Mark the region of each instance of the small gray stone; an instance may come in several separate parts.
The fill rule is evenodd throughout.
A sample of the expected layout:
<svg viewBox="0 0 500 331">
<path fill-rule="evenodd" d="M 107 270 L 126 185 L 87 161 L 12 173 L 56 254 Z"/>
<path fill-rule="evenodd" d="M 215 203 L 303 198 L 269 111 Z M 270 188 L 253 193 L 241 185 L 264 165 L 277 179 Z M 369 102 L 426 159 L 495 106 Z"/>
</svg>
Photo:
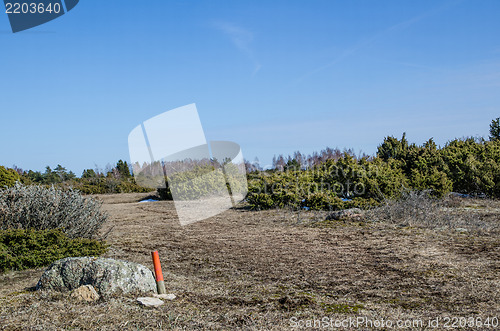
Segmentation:
<svg viewBox="0 0 500 331">
<path fill-rule="evenodd" d="M 326 217 L 326 220 L 339 220 L 343 219 L 362 218 L 363 216 L 363 212 L 361 209 L 357 208 L 350 208 L 352 209 L 347 209 L 335 211 L 330 214 Z"/>
<path fill-rule="evenodd" d="M 81 257 L 73 257 L 59 260 L 53 263 L 42 275 L 36 287 L 38 289 L 50 289 L 58 291 L 64 291 L 73 290 L 83 285 L 92 285 L 101 296 L 107 297 L 113 294 L 144 293 L 156 293 L 156 283 L 152 271 L 142 265 L 135 263 L 107 258 Z"/>
<path fill-rule="evenodd" d="M 149 307 L 157 307 L 165 303 L 161 300 L 157 298 L 151 297 L 140 297 L 136 299 L 141 305 Z"/>
<path fill-rule="evenodd" d="M 173 300 L 177 297 L 176 296 L 175 294 L 154 294 L 153 296 L 156 298 L 168 300 Z"/>
</svg>

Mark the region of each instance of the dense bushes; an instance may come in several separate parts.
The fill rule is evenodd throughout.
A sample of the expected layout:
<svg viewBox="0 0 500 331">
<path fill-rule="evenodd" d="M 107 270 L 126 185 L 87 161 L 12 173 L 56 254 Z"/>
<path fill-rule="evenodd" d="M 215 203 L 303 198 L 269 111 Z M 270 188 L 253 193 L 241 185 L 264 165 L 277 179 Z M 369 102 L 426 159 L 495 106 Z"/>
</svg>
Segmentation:
<svg viewBox="0 0 500 331">
<path fill-rule="evenodd" d="M 254 172 L 249 175 L 249 193 L 247 197 L 248 202 L 255 208 L 265 209 L 289 206 L 298 208 L 305 207 L 315 210 L 330 209 L 334 210 L 355 207 L 366 207 L 376 205 L 377 201 L 387 197 L 397 197 L 402 188 L 406 185 L 407 181 L 401 170 L 397 161 L 384 162 L 379 159 L 368 161 L 365 157 L 358 161 L 350 154 L 346 154 L 337 161 L 329 160 L 318 166 L 305 170 Z"/>
<path fill-rule="evenodd" d="M 399 199 L 405 190 L 427 191 L 432 197 L 442 197 L 452 191 L 468 194 L 485 194 L 491 197 L 500 197 L 500 139 L 486 141 L 482 139 L 469 138 L 452 140 L 440 149 L 431 138 L 421 146 L 409 144 L 404 134 L 401 140 L 388 136 L 378 148 L 377 156 L 356 158 L 353 153 L 345 152 L 311 167 L 306 164 L 291 159 L 280 169 L 249 172 L 249 192 L 247 199 L 254 208 L 265 209 L 288 206 L 299 208 L 306 207 L 313 209 L 339 209 L 353 207 L 367 207 L 376 205 L 388 199 L 395 200 Z"/>
<path fill-rule="evenodd" d="M 10 187 L 14 185 L 16 181 L 20 181 L 20 177 L 19 175 L 15 170 L 6 168 L 2 166 L 0 166 L 0 189 L 4 188 L 5 186 Z"/>
<path fill-rule="evenodd" d="M 454 140 L 448 143 L 442 150 L 443 157 L 447 166 L 444 170 L 452 180 L 453 184 L 453 190 L 459 192 L 464 193 L 479 194 L 483 193 L 493 197 L 500 197 L 500 140 L 488 141 L 481 140 L 477 141 L 472 138 L 461 140 Z"/>
<path fill-rule="evenodd" d="M 17 182 L 13 187 L 2 190 L 0 190 L 0 229 L 7 229 L 16 228 L 44 230 L 49 229 L 59 229 L 65 233 L 68 237 L 73 238 L 79 237 L 86 238 L 90 238 L 97 234 L 97 232 L 101 226 L 107 219 L 107 215 L 100 210 L 101 202 L 91 198 L 84 198 L 79 192 L 71 190 L 63 190 L 53 187 L 47 188 L 39 185 L 25 186 Z"/>
<path fill-rule="evenodd" d="M 102 242 L 96 240 L 86 239 L 71 239 L 59 230 L 54 229 L 50 230 L 18 229 L 14 230 L 0 230 L 0 272 L 4 272 L 8 270 L 20 270 L 45 266 L 55 261 L 65 257 L 88 256 L 97 256 L 106 252 L 107 246 Z"/>
<path fill-rule="evenodd" d="M 442 196 L 451 191 L 470 194 L 486 194 L 493 197 L 500 197 L 500 140 L 487 141 L 481 138 L 475 138 L 455 139 L 449 142 L 442 148 L 438 148 L 432 139 L 422 145 L 424 146 L 408 145 L 404 135 L 401 140 L 391 137 L 386 138 L 379 148 L 378 156 L 385 160 L 394 159 L 402 162 L 402 169 L 410 181 L 410 187 L 419 190 L 428 189 L 432 190 L 433 195 Z"/>
</svg>

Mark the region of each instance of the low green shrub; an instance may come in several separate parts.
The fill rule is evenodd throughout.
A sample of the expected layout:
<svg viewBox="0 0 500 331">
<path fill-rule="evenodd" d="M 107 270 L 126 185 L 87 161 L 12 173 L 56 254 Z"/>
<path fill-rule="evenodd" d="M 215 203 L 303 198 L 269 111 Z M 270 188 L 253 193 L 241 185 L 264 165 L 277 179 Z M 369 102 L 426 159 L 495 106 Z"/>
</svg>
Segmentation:
<svg viewBox="0 0 500 331">
<path fill-rule="evenodd" d="M 254 193 L 256 194 L 252 194 L 248 195 L 247 200 L 251 206 L 255 209 L 269 209 L 276 208 L 277 205 L 275 203 L 272 196 L 270 194 L 262 193 Z"/>
<path fill-rule="evenodd" d="M 311 194 L 310 194 L 304 199 L 303 204 L 304 206 L 309 208 L 313 210 L 336 210 L 343 209 L 345 204 L 344 201 L 335 195 L 328 192 L 316 192 Z"/>
<path fill-rule="evenodd" d="M 92 238 L 107 219 L 107 214 L 101 212 L 101 202 L 92 198 L 85 198 L 78 191 L 57 189 L 53 186 L 49 188 L 37 185 L 25 186 L 17 182 L 13 187 L 0 190 L 0 229 L 4 230 L 17 228 L 42 230 L 59 229 L 71 238 Z"/>
<path fill-rule="evenodd" d="M 5 187 L 9 187 L 13 186 L 16 182 L 20 180 L 20 176 L 19 175 L 15 170 L 7 168 L 0 166 L 0 189 L 4 188 Z"/>
<path fill-rule="evenodd" d="M 157 195 L 159 196 L 160 200 L 173 200 L 172 194 L 167 184 L 167 187 L 165 188 L 158 188 L 157 191 Z"/>
<path fill-rule="evenodd" d="M 457 192 L 471 194 L 486 194 L 492 197 L 500 198 L 500 140 L 488 141 L 478 141 L 472 137 L 465 139 L 456 139 L 446 144 L 442 151 L 443 157 L 448 167 L 446 170 L 448 177 L 453 181 L 453 190 Z"/>
<path fill-rule="evenodd" d="M 46 230 L 22 229 L 0 230 L 0 272 L 4 272 L 8 270 L 21 270 L 46 266 L 55 261 L 66 257 L 87 256 L 98 256 L 106 252 L 107 246 L 104 242 L 85 238 L 71 239 L 58 229 Z"/>
<path fill-rule="evenodd" d="M 368 209 L 379 206 L 380 202 L 372 198 L 362 198 L 356 197 L 351 200 L 347 201 L 344 202 L 344 208 L 347 209 L 353 208 Z"/>
<path fill-rule="evenodd" d="M 142 187 L 140 186 L 136 183 L 135 182 L 133 178 L 130 178 L 126 180 L 122 180 L 117 186 L 117 188 L 115 192 L 112 193 L 146 193 L 152 191 L 152 189 L 150 188 Z"/>
</svg>

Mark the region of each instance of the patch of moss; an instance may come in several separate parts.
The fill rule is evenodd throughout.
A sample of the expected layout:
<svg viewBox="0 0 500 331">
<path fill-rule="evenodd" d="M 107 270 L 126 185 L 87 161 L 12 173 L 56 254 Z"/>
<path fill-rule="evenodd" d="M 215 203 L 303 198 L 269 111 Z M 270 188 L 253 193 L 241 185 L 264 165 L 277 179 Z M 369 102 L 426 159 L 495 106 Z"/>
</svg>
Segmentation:
<svg viewBox="0 0 500 331">
<path fill-rule="evenodd" d="M 360 304 L 351 305 L 349 304 L 332 304 L 322 303 L 321 305 L 325 310 L 326 313 L 342 313 L 346 314 L 351 313 L 357 313 L 359 310 L 364 308 L 364 306 Z"/>
</svg>

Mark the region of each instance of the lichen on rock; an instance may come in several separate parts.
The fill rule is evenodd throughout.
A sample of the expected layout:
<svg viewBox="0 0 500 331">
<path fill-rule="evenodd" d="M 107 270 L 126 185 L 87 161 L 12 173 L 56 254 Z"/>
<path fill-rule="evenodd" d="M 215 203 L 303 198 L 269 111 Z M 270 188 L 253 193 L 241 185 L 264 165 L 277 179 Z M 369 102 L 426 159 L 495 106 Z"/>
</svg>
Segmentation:
<svg viewBox="0 0 500 331">
<path fill-rule="evenodd" d="M 114 294 L 123 294 L 156 293 L 156 283 L 152 271 L 143 265 L 131 262 L 106 258 L 82 257 L 69 257 L 54 262 L 42 275 L 36 287 L 38 289 L 50 289 L 63 292 L 73 290 L 83 285 L 92 285 L 100 295 L 104 298 Z"/>
</svg>

